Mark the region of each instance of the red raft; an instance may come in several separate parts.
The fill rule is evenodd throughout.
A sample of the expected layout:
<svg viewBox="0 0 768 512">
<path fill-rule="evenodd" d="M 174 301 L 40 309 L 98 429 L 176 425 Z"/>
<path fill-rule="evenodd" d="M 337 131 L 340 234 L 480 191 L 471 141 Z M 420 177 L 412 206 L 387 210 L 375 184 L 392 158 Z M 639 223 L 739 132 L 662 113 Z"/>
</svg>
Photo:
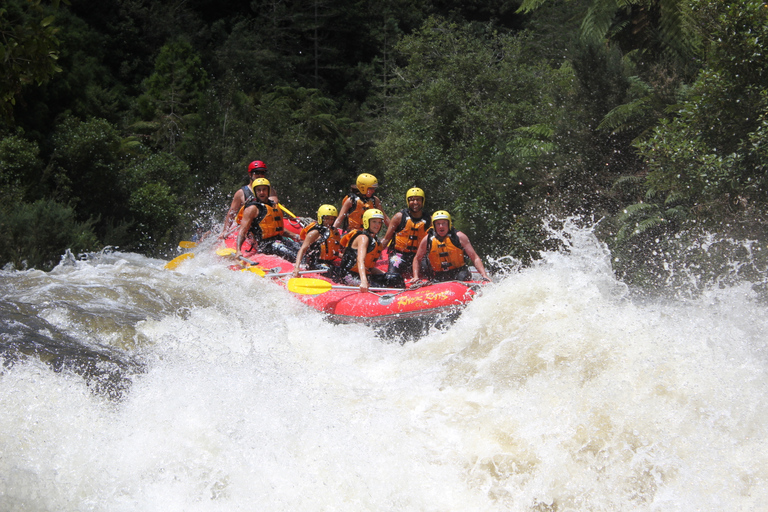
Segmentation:
<svg viewBox="0 0 768 512">
<path fill-rule="evenodd" d="M 368 293 L 361 293 L 358 287 L 341 286 L 317 272 L 303 271 L 300 278 L 293 283 L 317 283 L 322 280 L 325 286 L 291 286 L 304 291 L 293 294 L 305 304 L 325 314 L 330 321 L 337 323 L 362 323 L 383 328 L 394 334 L 423 334 L 433 326 L 439 327 L 450 323 L 458 317 L 465 306 L 479 294 L 484 283 L 453 281 L 428 284 L 417 288 L 405 289 L 373 289 Z M 250 244 L 246 241 L 243 247 L 245 258 L 255 265 L 257 272 L 285 287 L 294 269 L 294 264 L 276 256 L 249 251 Z M 227 247 L 234 248 L 234 240 L 227 239 Z M 381 259 L 378 265 L 386 268 L 386 259 Z"/>
</svg>

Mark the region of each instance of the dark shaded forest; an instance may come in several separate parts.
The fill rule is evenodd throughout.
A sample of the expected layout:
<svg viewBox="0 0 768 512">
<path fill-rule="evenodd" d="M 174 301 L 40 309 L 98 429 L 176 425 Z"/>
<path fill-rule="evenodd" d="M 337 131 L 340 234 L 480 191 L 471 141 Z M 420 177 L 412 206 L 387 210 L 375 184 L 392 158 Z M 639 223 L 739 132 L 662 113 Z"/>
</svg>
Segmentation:
<svg viewBox="0 0 768 512">
<path fill-rule="evenodd" d="M 766 269 L 768 126 L 768 7 L 763 1 L 645 0 L 431 0 L 393 1 L 264 0 L 217 2 L 206 0 L 7 0 L 0 12 L 0 196 L 0 264 L 7 269 L 52 268 L 68 248 L 77 254 L 110 246 L 160 257 L 173 255 L 178 242 L 221 222 L 233 192 L 247 180 L 247 164 L 263 159 L 282 202 L 298 215 L 311 217 L 321 203 L 339 204 L 359 172 L 379 177 L 379 193 L 390 216 L 405 206 L 404 191 L 417 185 L 427 192 L 427 207 L 449 210 L 483 256 L 509 255 L 528 265 L 542 249 L 558 247 L 545 226 L 573 217 L 592 224 L 611 250 L 615 272 L 628 283 L 669 286 L 677 278 L 669 262 L 697 266 L 704 280 L 751 279 Z"/>
</svg>

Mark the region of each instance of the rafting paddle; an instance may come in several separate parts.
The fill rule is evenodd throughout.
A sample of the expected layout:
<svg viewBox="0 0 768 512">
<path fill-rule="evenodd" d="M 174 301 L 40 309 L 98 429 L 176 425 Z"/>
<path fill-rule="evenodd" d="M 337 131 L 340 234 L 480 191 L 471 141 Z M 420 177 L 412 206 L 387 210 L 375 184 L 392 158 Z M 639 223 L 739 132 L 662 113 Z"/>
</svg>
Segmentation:
<svg viewBox="0 0 768 512">
<path fill-rule="evenodd" d="M 180 247 L 187 249 L 193 248 L 197 247 L 198 243 L 191 241 L 180 241 L 178 245 Z"/>
<path fill-rule="evenodd" d="M 300 275 L 307 274 L 321 274 L 329 271 L 326 269 L 321 269 L 319 270 L 306 270 L 298 272 Z M 278 273 L 270 273 L 265 276 L 268 277 L 281 277 L 291 275 L 294 273 L 292 272 L 283 272 L 275 271 Z M 278 268 L 280 267 L 275 267 Z"/>
<path fill-rule="evenodd" d="M 288 290 L 292 292 L 304 295 L 318 295 L 333 290 L 359 290 L 359 286 L 350 286 L 334 285 L 327 281 L 311 278 L 291 278 L 288 282 Z M 398 288 L 368 288 L 372 292 L 402 292 L 406 289 Z"/>
<path fill-rule="evenodd" d="M 284 212 L 291 217 L 295 219 L 297 219 L 299 218 L 284 206 L 282 204 L 278 203 L 279 208 Z"/>
<path fill-rule="evenodd" d="M 167 269 L 174 270 L 185 260 L 194 257 L 194 253 L 184 253 L 165 264 L 164 268 Z"/>
<path fill-rule="evenodd" d="M 237 258 L 250 265 L 242 270 L 251 272 L 256 274 L 260 276 L 265 276 L 266 272 L 260 267 L 258 263 L 241 256 Z M 236 253 L 235 249 L 229 248 L 221 248 L 216 250 L 216 254 L 223 257 L 230 256 L 234 256 Z"/>
</svg>

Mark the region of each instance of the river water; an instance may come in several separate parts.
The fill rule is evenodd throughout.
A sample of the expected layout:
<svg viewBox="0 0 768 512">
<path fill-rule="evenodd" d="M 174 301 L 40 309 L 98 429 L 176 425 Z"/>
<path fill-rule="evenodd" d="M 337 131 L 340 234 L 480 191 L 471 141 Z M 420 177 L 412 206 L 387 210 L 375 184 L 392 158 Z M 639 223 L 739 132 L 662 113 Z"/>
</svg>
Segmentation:
<svg viewBox="0 0 768 512">
<path fill-rule="evenodd" d="M 278 287 L 253 274 L 229 271 L 202 247 L 175 272 L 163 269 L 164 261 L 118 252 L 99 254 L 82 261 L 67 260 L 52 271 L 0 272 L 0 345 L 4 363 L 0 370 L 0 511 L 623 511 L 768 511 L 768 314 L 748 283 L 716 288 L 689 299 L 636 298 L 611 272 L 609 256 L 588 229 L 571 228 L 569 253 L 548 253 L 538 264 L 495 280 L 449 329 L 431 332 L 414 343 L 383 339 L 365 325 L 333 325 Z"/>
</svg>

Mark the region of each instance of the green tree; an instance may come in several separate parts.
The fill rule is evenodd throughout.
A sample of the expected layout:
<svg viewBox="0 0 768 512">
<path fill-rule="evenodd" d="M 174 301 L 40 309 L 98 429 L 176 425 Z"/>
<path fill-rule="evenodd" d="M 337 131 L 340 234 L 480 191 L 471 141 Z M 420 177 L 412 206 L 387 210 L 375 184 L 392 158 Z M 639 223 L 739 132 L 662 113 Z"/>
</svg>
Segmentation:
<svg viewBox="0 0 768 512">
<path fill-rule="evenodd" d="M 545 62 L 538 61 L 526 50 L 530 35 L 515 36 L 497 33 L 490 28 L 469 24 L 462 25 L 432 18 L 415 34 L 403 38 L 397 47 L 406 65 L 398 69 L 393 84 L 393 110 L 382 121 L 376 152 L 380 161 L 385 163 L 385 185 L 390 193 L 387 208 L 402 208 L 402 193 L 413 185 L 425 189 L 430 207 L 447 209 L 456 215 L 458 225 L 469 231 L 481 251 L 508 254 L 515 225 L 530 227 L 524 220 L 527 206 L 548 187 L 550 177 L 543 163 L 551 159 L 553 136 L 559 110 L 572 87 L 573 73 L 569 67 L 552 68 Z"/>
<path fill-rule="evenodd" d="M 279 188 L 281 201 L 290 206 L 295 214 L 311 215 L 322 202 L 338 204 L 355 172 L 349 161 L 350 149 L 347 138 L 351 128 L 350 119 L 343 116 L 335 102 L 315 89 L 284 87 L 264 96 L 257 109 L 254 128 L 254 146 L 258 155 L 263 155 L 270 169 L 269 178 Z"/>
<path fill-rule="evenodd" d="M 160 255 L 175 247 L 178 241 L 187 229 L 184 212 L 192 209 L 198 194 L 195 185 L 189 178 L 189 166 L 171 153 L 154 153 L 134 158 L 131 165 L 120 172 L 122 185 L 128 193 L 127 210 L 124 216 L 131 220 L 134 233 L 129 239 L 119 240 L 109 240 L 109 244 L 116 244 L 146 253 Z"/>
<path fill-rule="evenodd" d="M 712 210 L 711 214 L 721 220 L 723 215 L 734 214 L 753 205 L 765 208 L 766 181 L 765 124 L 768 111 L 768 93 L 765 88 L 768 77 L 768 61 L 763 57 L 768 49 L 765 43 L 768 37 L 768 13 L 762 0 L 743 0 L 726 4 L 697 1 L 692 2 L 699 21 L 702 38 L 706 38 L 704 68 L 672 115 L 662 120 L 650 137 L 636 145 L 650 167 L 646 182 L 651 195 L 666 203 L 678 203 L 699 210 Z"/>
<path fill-rule="evenodd" d="M 626 207 L 616 220 L 617 235 L 612 245 L 619 273 L 644 282 L 664 282 L 671 278 L 671 272 L 659 255 L 682 255 L 693 258 L 683 245 L 692 244 L 706 235 L 703 231 L 709 229 L 725 233 L 734 238 L 764 240 L 768 232 L 766 219 L 768 183 L 766 179 L 768 96 L 765 85 L 768 74 L 764 42 L 768 34 L 768 13 L 762 1 L 742 0 L 728 4 L 695 0 L 689 3 L 701 50 L 702 69 L 690 87 L 681 90 L 678 104 L 668 110 L 648 135 L 637 140 L 635 146 L 649 170 L 642 183 L 640 202 Z M 715 279 L 729 272 L 727 264 L 712 262 L 723 247 L 713 245 L 709 251 L 702 251 L 696 255 L 698 268 L 712 273 Z M 719 271 L 710 271 L 709 265 L 714 265 Z M 702 263 L 707 252 L 708 265 Z"/>
<path fill-rule="evenodd" d="M 58 200 L 69 204 L 75 209 L 79 220 L 84 221 L 90 218 L 113 218 L 120 217 L 124 211 L 125 194 L 115 177 L 121 165 L 122 138 L 115 126 L 102 119 L 92 119 L 85 121 L 72 117 L 65 117 L 57 126 L 53 138 L 55 148 L 53 153 L 51 165 L 47 167 L 42 185 L 46 192 Z"/>
<path fill-rule="evenodd" d="M 4 200 L 0 208 L 8 209 L 23 201 L 31 201 L 40 197 L 38 187 L 42 178 L 43 170 L 43 164 L 40 158 L 40 151 L 37 144 L 27 140 L 19 135 L 15 135 L 0 139 L 0 195 Z"/>
<path fill-rule="evenodd" d="M 72 208 L 58 202 L 47 200 L 40 200 L 33 203 L 21 203 L 10 209 L 0 209 L 0 237 L 4 241 L 0 246 L 0 265 L 11 264 L 15 269 L 34 268 L 49 270 L 55 266 L 68 248 L 75 253 L 98 248 L 98 242 L 92 228 L 92 222 L 78 222 Z"/>
<path fill-rule="evenodd" d="M 9 123 L 13 118 L 13 106 L 24 87 L 33 84 L 39 85 L 46 82 L 57 72 L 61 71 L 57 64 L 59 41 L 56 34 L 58 29 L 53 25 L 54 17 L 41 0 L 7 0 L 0 9 L 0 60 L 3 64 L 0 76 L 0 114 Z M 54 9 L 58 8 L 60 0 L 51 0 L 50 4 Z"/>
<path fill-rule="evenodd" d="M 158 147 L 173 152 L 183 136 L 188 125 L 195 117 L 200 106 L 200 100 L 209 81 L 207 73 L 202 64 L 200 57 L 187 41 L 179 40 L 164 45 L 155 61 L 155 71 L 144 83 L 146 92 L 138 100 L 139 113 L 146 122 L 135 126 L 151 132 L 153 143 Z"/>
</svg>

